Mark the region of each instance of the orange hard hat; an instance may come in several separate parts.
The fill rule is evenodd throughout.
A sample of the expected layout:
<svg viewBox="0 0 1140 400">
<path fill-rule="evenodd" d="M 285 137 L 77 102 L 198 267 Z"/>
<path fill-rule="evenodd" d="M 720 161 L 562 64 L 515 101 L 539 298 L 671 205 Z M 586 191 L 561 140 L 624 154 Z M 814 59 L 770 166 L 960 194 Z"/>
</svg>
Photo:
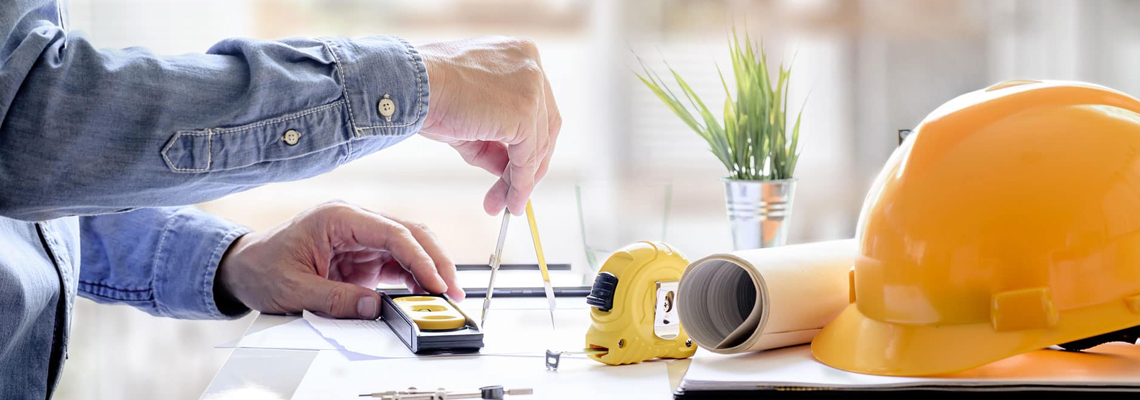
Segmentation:
<svg viewBox="0 0 1140 400">
<path fill-rule="evenodd" d="M 932 111 L 894 153 L 873 184 L 862 209 L 857 234 L 859 249 L 851 274 L 852 303 L 813 340 L 812 352 L 820 362 L 842 370 L 881 375 L 929 375 L 957 372 L 1017 354 L 1140 325 L 1140 100 L 1102 86 L 1071 82 L 1010 81 L 963 95 Z"/>
</svg>

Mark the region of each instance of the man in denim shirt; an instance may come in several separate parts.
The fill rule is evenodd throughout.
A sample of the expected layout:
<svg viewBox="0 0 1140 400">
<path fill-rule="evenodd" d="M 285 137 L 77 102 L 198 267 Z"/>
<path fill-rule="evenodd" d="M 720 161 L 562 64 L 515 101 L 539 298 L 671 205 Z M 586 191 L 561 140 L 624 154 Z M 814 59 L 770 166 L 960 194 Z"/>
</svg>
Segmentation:
<svg viewBox="0 0 1140 400">
<path fill-rule="evenodd" d="M 66 357 L 71 311 L 76 293 L 101 303 L 127 303 L 154 315 L 181 318 L 236 318 L 252 309 L 278 313 L 306 309 L 346 318 L 377 318 L 378 296 L 371 290 L 379 281 L 404 282 L 411 288 L 462 298 L 453 263 L 431 233 L 419 225 L 336 202 L 319 206 L 268 232 L 255 232 L 186 206 L 272 182 L 305 179 L 392 145 L 417 132 L 453 146 L 466 161 L 500 177 L 487 194 L 483 206 L 488 213 L 521 212 L 534 185 L 545 174 L 561 121 L 533 43 L 503 37 L 413 45 L 392 37 L 222 41 L 203 54 L 160 56 L 143 49 L 98 50 L 79 33 L 67 31 L 64 8 L 52 0 L 13 0 L 0 9 L 0 197 L 0 397 L 36 399 L 51 397 Z"/>
</svg>

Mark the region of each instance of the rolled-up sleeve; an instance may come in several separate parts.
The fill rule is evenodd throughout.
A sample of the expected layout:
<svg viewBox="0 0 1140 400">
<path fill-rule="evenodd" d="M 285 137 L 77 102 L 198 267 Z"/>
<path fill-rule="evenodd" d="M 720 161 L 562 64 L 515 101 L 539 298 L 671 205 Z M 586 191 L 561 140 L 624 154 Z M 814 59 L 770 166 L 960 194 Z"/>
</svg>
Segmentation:
<svg viewBox="0 0 1140 400">
<path fill-rule="evenodd" d="M 271 41 L 239 39 L 223 40 L 203 54 L 161 56 L 139 48 L 116 50 L 97 49 L 81 35 L 47 25 L 34 29 L 9 53 L 0 70 L 0 167 L 0 215 L 28 220 L 119 212 L 136 208 L 186 205 L 206 201 L 271 182 L 302 179 L 326 172 L 344 163 L 389 146 L 418 131 L 427 116 L 429 89 L 425 64 L 414 47 L 395 37 L 294 39 Z"/>
<path fill-rule="evenodd" d="M 216 273 L 223 256 L 233 241 L 250 230 L 244 227 L 190 207 L 142 209 L 124 213 L 80 218 L 82 267 L 78 287 L 80 295 L 98 302 L 128 304 L 153 315 L 189 319 L 216 319 L 235 318 L 247 312 L 245 308 L 219 307 L 214 290 Z"/>
</svg>

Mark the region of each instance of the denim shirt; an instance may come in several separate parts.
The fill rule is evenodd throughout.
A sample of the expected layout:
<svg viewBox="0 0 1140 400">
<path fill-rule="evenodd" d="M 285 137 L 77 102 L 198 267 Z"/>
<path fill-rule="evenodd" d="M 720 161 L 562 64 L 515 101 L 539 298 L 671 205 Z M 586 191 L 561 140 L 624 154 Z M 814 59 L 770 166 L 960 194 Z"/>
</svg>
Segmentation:
<svg viewBox="0 0 1140 400">
<path fill-rule="evenodd" d="M 304 179 L 397 143 L 420 129 L 427 112 L 429 90 L 425 66 L 416 50 L 401 39 L 388 37 L 264 40 L 226 39 L 201 54 L 162 56 L 141 48 L 98 49 L 80 33 L 66 31 L 65 10 L 54 0 L 8 0 L 0 10 L 0 194 L 0 392 L 5 399 L 42 399 L 51 395 L 67 355 L 68 333 L 75 294 L 103 303 L 125 303 L 155 315 L 178 318 L 232 318 L 246 310 L 220 310 L 213 291 L 217 266 L 228 245 L 248 229 L 185 206 L 272 182 Z"/>
</svg>

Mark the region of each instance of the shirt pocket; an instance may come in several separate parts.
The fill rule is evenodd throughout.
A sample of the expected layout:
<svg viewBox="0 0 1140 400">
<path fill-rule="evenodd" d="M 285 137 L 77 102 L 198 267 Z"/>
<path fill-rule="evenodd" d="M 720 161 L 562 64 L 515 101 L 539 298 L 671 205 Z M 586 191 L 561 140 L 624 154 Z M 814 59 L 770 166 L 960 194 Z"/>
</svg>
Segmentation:
<svg viewBox="0 0 1140 400">
<path fill-rule="evenodd" d="M 349 142 L 354 136 L 350 122 L 346 103 L 343 99 L 336 102 L 291 114 L 241 126 L 176 131 L 161 151 L 162 157 L 170 170 L 176 173 L 200 173 L 238 169 L 260 163 L 291 159 L 335 148 Z"/>
</svg>

